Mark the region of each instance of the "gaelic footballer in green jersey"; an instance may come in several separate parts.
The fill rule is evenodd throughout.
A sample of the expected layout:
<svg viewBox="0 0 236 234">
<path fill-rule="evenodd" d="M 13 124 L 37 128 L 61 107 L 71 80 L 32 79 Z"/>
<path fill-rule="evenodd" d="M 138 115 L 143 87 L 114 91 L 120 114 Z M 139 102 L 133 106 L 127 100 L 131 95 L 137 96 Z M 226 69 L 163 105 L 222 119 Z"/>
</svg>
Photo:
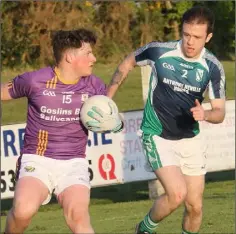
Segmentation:
<svg viewBox="0 0 236 234">
<path fill-rule="evenodd" d="M 190 111 L 193 106 L 196 99 L 202 102 L 204 98 L 204 92 L 208 89 L 210 99 L 221 98 L 225 98 L 225 76 L 223 68 L 221 64 L 214 55 L 204 48 L 197 59 L 189 59 L 184 56 L 181 50 L 181 41 L 175 41 L 162 43 L 160 42 L 152 42 L 135 51 L 135 58 L 137 65 L 141 66 L 148 65 L 152 66 L 152 71 L 150 79 L 150 84 L 148 97 L 144 111 L 143 121 L 141 127 L 142 131 L 168 139 L 175 140 L 185 138 L 191 138 L 199 133 L 199 126 L 198 122 L 194 120 Z"/>
<path fill-rule="evenodd" d="M 184 202 L 185 208 L 182 224 L 182 234 L 197 234 L 201 227 L 203 211 L 203 196 L 205 180 L 205 174 L 207 170 L 205 144 L 201 138 L 199 131 L 198 121 L 205 121 L 216 124 L 223 122 L 225 115 L 225 77 L 222 65 L 205 47 L 212 37 L 215 22 L 214 15 L 211 10 L 203 6 L 196 6 L 184 12 L 181 22 L 181 40 L 168 42 L 152 42 L 129 54 L 119 65 L 113 75 L 107 91 L 107 96 L 112 98 L 131 70 L 136 66 L 150 65 L 152 69 L 148 96 L 141 126 L 142 133 L 141 138 L 145 156 L 149 165 L 164 188 L 164 193 L 157 197 L 149 212 L 137 226 L 134 234 L 153 234 L 159 222 L 169 215 Z M 204 98 L 204 92 L 208 90 L 210 101 L 210 109 L 205 109 L 201 104 Z M 167 232 L 173 232 L 170 228 Z"/>
</svg>

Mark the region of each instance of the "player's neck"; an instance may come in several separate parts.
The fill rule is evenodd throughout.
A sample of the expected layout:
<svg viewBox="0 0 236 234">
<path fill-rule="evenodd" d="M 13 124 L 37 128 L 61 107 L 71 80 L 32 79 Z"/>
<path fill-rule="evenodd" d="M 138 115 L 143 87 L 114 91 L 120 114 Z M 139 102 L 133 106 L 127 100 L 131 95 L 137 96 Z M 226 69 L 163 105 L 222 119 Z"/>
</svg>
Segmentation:
<svg viewBox="0 0 236 234">
<path fill-rule="evenodd" d="M 184 50 L 181 45 L 181 51 L 184 58 L 185 59 L 189 61 L 194 61 L 198 60 L 201 54 L 202 53 L 200 53 L 193 57 L 190 57 L 186 56 L 185 52 L 184 54 Z"/>
<path fill-rule="evenodd" d="M 60 81 L 65 84 L 75 84 L 79 81 L 81 77 L 76 74 L 71 70 L 63 67 L 59 65 L 60 66 L 55 66 L 55 68 L 54 69 L 57 76 Z"/>
<path fill-rule="evenodd" d="M 181 42 L 180 49 L 181 53 L 183 58 L 187 61 L 192 62 L 199 61 L 197 60 L 201 59 L 203 52 L 204 54 L 205 49 L 204 48 L 200 51 L 201 52 L 193 57 L 187 57 L 184 52 L 184 49 L 182 44 Z"/>
</svg>

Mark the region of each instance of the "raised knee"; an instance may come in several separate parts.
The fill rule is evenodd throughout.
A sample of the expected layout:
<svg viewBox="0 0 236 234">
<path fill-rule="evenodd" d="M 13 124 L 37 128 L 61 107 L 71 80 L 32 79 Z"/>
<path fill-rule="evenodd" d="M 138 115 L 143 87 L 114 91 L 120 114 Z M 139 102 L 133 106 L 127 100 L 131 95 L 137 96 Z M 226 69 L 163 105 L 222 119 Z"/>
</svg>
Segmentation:
<svg viewBox="0 0 236 234">
<path fill-rule="evenodd" d="M 171 208 L 174 209 L 175 209 L 181 205 L 184 201 L 186 197 L 187 193 L 184 189 L 182 190 L 176 191 L 169 195 L 168 197 L 170 205 Z"/>
</svg>

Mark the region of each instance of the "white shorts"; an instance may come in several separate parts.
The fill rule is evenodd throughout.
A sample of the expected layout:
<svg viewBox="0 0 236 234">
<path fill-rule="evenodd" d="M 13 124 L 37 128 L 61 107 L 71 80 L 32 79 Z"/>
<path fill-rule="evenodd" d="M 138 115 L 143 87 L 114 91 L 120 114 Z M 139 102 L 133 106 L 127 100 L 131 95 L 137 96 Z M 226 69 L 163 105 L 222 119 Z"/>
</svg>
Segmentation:
<svg viewBox="0 0 236 234">
<path fill-rule="evenodd" d="M 51 198 L 53 192 L 56 196 L 60 194 L 63 190 L 72 185 L 78 184 L 87 186 L 90 190 L 90 181 L 88 169 L 89 164 L 87 160 L 83 158 L 77 158 L 66 160 L 59 160 L 32 154 L 23 154 L 19 164 L 19 174 L 18 179 L 27 176 L 31 176 L 36 178 L 42 181 L 47 187 L 49 191 L 49 195 L 42 205 L 48 204 Z"/>
<path fill-rule="evenodd" d="M 156 135 L 146 134 L 139 132 L 138 134 L 140 135 L 146 160 L 146 164 L 145 166 L 147 171 L 154 171 L 162 167 L 168 166 L 175 165 L 181 168 L 183 174 L 193 176 L 198 175 L 202 175 L 206 174 L 207 170 L 206 165 L 206 150 L 207 146 L 203 141 L 200 134 L 192 138 L 187 138 L 179 140 L 168 140 L 160 137 Z"/>
</svg>

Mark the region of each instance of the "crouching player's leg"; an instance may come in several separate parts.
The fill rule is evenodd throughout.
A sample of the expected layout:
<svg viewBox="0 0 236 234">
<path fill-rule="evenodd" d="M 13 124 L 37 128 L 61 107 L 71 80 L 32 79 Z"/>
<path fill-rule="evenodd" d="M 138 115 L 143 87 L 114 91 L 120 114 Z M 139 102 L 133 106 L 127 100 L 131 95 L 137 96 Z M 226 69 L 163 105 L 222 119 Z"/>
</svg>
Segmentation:
<svg viewBox="0 0 236 234">
<path fill-rule="evenodd" d="M 172 141 L 161 138 L 160 137 L 148 134 L 142 134 L 142 142 L 145 155 L 148 162 L 154 172 L 160 181 L 165 190 L 165 193 L 157 198 L 152 207 L 150 211 L 139 224 L 136 229 L 135 233 L 140 234 L 147 234 L 154 233 L 157 226 L 159 222 L 169 215 L 183 203 L 187 194 L 187 190 L 185 181 L 184 176 L 181 170 L 178 159 L 174 151 L 175 141 Z"/>
<path fill-rule="evenodd" d="M 23 233 L 30 223 L 31 219 L 37 212 L 39 208 L 44 202 L 47 203 L 50 199 L 50 193 L 48 188 L 44 182 L 38 178 L 37 178 L 39 174 L 33 170 L 36 170 L 36 166 L 30 167 L 29 165 L 27 168 L 27 163 L 25 161 L 19 169 L 20 171 L 16 173 L 19 174 L 19 179 L 16 184 L 15 193 L 14 195 L 13 206 L 9 212 L 7 217 L 5 231 L 6 234 Z"/>
<path fill-rule="evenodd" d="M 55 194 L 57 194 L 59 203 L 62 206 L 66 223 L 73 233 L 93 234 L 94 232 L 90 222 L 89 210 L 90 194 L 90 182 L 88 170 L 88 164 L 86 160 L 82 158 L 73 159 L 64 161 L 62 165 L 61 172 L 63 172 L 62 176 L 58 178 L 58 186 L 56 186 Z"/>
<path fill-rule="evenodd" d="M 89 209 L 90 193 L 90 189 L 87 187 L 83 185 L 72 185 L 64 190 L 58 197 L 59 202 L 61 205 L 63 209 L 66 222 L 68 226 L 74 234 L 75 233 L 86 233 L 93 234 L 94 232 L 92 227 L 90 223 Z"/>
<path fill-rule="evenodd" d="M 49 192 L 47 188 L 39 179 L 31 177 L 26 177 L 19 179 L 16 186 L 12 209 L 9 212 L 7 218 L 5 232 L 6 234 L 19 233 L 23 233 L 30 223 L 32 218 L 37 212 L 39 208 L 43 202 L 47 197 Z"/>
</svg>

